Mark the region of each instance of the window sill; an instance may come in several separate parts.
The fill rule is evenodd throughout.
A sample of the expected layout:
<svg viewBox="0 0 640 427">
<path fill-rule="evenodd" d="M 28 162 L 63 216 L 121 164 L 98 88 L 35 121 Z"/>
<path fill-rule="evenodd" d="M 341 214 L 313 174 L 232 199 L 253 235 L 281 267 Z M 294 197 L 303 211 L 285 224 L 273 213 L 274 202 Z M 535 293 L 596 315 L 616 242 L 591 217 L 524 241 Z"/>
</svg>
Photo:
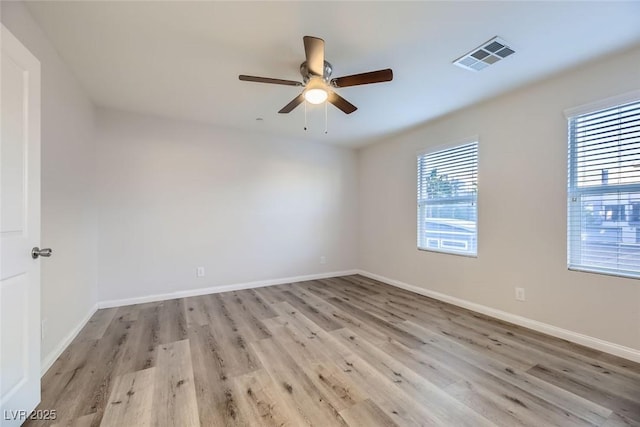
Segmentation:
<svg viewBox="0 0 640 427">
<path fill-rule="evenodd" d="M 594 269 L 584 268 L 580 267 L 568 266 L 569 271 L 592 274 L 596 274 L 627 279 L 640 279 L 640 273 L 636 274 L 630 273 L 622 273 L 606 271 Z"/>
<path fill-rule="evenodd" d="M 417 250 L 423 252 L 430 252 L 442 254 L 453 255 L 468 258 L 476 258 L 477 260 L 478 256 L 476 252 L 476 254 L 471 254 L 458 252 L 439 250 L 435 249 L 423 248 L 417 247 Z"/>
</svg>

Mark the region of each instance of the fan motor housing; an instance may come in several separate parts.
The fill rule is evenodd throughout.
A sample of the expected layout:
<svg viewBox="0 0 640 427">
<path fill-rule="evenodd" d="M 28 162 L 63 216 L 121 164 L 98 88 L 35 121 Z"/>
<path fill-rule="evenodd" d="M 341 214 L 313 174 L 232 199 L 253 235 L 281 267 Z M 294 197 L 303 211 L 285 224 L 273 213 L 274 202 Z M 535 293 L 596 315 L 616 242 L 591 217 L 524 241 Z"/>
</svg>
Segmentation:
<svg viewBox="0 0 640 427">
<path fill-rule="evenodd" d="M 300 72 L 304 83 L 307 84 L 310 79 L 316 75 L 311 73 L 307 65 L 307 60 L 300 65 Z M 328 62 L 324 61 L 324 70 L 323 76 L 321 76 L 326 83 L 329 83 L 332 72 L 332 65 Z"/>
</svg>

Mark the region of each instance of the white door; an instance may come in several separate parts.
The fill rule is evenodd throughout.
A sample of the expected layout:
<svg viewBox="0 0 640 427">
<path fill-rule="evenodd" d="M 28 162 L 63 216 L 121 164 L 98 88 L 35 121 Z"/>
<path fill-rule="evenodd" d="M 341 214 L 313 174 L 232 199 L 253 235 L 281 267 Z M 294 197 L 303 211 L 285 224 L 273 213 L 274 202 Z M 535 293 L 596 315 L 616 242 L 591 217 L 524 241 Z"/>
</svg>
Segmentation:
<svg viewBox="0 0 640 427">
<path fill-rule="evenodd" d="M 31 258 L 31 249 L 40 243 L 40 62 L 2 25 L 0 37 L 1 58 L 0 63 L 0 426 L 5 427 L 20 425 L 40 401 L 40 260 Z"/>
</svg>

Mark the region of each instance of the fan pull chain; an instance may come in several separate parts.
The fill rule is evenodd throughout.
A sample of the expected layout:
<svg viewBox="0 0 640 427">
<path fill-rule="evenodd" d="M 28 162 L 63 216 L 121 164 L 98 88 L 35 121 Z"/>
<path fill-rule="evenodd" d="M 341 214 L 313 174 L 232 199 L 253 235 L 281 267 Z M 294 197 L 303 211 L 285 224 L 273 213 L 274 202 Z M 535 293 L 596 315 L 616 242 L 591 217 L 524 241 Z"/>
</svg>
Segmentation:
<svg viewBox="0 0 640 427">
<path fill-rule="evenodd" d="M 307 102 L 305 99 L 304 104 L 304 129 L 306 132 L 308 128 L 307 125 Z"/>
<path fill-rule="evenodd" d="M 325 128 L 324 133 L 327 134 L 328 132 L 328 122 L 327 105 L 329 103 L 325 101 Z"/>
</svg>

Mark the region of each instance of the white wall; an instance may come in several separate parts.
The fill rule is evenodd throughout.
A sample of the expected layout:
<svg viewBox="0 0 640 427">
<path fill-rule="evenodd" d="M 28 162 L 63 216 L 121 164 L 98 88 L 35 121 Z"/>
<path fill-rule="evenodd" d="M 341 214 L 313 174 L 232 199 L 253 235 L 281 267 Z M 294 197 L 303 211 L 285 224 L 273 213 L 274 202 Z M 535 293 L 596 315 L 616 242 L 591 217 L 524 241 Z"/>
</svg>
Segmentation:
<svg viewBox="0 0 640 427">
<path fill-rule="evenodd" d="M 99 266 L 98 273 L 100 301 L 116 300 L 226 285 L 351 269 L 356 267 L 356 225 L 357 181 L 355 152 L 325 145 L 271 137 L 258 133 L 227 131 L 204 125 L 99 109 L 97 114 L 99 229 L 98 246 Z M 205 266 L 206 278 L 196 278 L 197 266 Z M 320 265 L 320 256 L 326 256 L 326 264 Z"/>
<path fill-rule="evenodd" d="M 359 153 L 359 203 L 360 217 L 359 240 L 359 265 L 365 271 L 629 347 L 640 350 L 640 280 L 569 271 L 566 266 L 566 225 L 567 125 L 563 113 L 565 109 L 638 89 L 640 85 L 640 48 L 599 61 L 432 122 L 410 132 L 363 149 Z M 479 134 L 479 253 L 477 259 L 416 250 L 416 154 L 419 150 L 471 137 Z M 515 286 L 526 288 L 526 302 L 514 301 Z"/>
<path fill-rule="evenodd" d="M 95 251 L 96 247 L 95 219 L 93 199 L 94 174 L 93 107 L 71 73 L 33 19 L 22 2 L 8 2 L 2 1 L 0 15 L 3 24 L 41 61 L 42 82 L 41 173 L 42 220 L 41 247 L 51 247 L 54 255 L 49 259 L 42 259 L 41 304 L 41 318 L 47 321 L 46 334 L 42 346 L 42 358 L 45 364 L 61 347 L 94 306 L 97 300 Z"/>
</svg>

